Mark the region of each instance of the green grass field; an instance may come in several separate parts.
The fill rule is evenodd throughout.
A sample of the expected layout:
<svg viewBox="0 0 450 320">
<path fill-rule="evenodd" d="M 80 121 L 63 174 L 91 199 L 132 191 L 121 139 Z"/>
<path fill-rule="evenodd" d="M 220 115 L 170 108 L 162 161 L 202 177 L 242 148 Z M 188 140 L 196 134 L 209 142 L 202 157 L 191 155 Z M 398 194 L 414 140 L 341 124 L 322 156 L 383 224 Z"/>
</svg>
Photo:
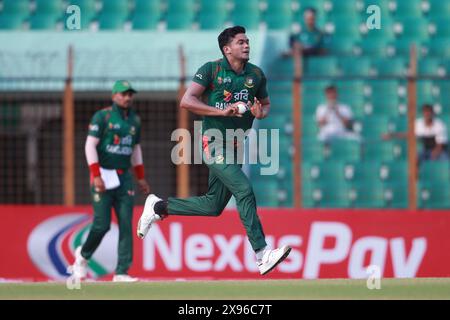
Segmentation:
<svg viewBox="0 0 450 320">
<path fill-rule="evenodd" d="M 231 300 L 244 299 L 256 300 L 263 299 L 377 299 L 450 299 L 450 278 L 421 279 L 381 279 L 381 290 L 371 290 L 367 289 L 365 280 L 273 280 L 251 281 L 166 281 L 144 282 L 129 284 L 118 284 L 105 282 L 89 283 L 82 283 L 80 290 L 68 290 L 64 283 L 0 283 L 0 299 L 154 299 L 169 300 L 209 299 L 227 299 Z"/>
</svg>

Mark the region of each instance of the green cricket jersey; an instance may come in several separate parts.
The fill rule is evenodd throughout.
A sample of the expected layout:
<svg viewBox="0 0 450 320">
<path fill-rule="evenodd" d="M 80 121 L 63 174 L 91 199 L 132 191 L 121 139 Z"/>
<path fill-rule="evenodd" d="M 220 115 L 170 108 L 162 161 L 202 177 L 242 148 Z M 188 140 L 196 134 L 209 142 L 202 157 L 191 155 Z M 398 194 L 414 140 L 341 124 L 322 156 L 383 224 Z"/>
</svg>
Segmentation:
<svg viewBox="0 0 450 320">
<path fill-rule="evenodd" d="M 113 106 L 97 111 L 90 122 L 88 135 L 99 138 L 100 142 L 97 146 L 100 166 L 107 169 L 127 169 L 131 167 L 131 156 L 135 145 L 140 143 L 141 122 L 139 116 L 130 108 L 126 117 L 125 112 L 115 104 L 111 105 Z"/>
<path fill-rule="evenodd" d="M 250 63 L 246 63 L 242 74 L 237 74 L 233 71 L 226 58 L 224 57 L 216 61 L 208 62 L 201 67 L 194 76 L 193 81 L 205 87 L 204 97 L 207 104 L 212 107 L 220 109 L 224 109 L 235 102 L 241 101 L 245 103 L 249 101 L 253 103 L 255 97 L 262 100 L 268 96 L 266 85 L 266 78 L 262 70 L 258 67 Z M 245 131 L 251 128 L 253 123 L 254 117 L 249 110 L 244 113 L 242 118 L 236 117 L 226 117 L 204 116 L 202 127 L 204 134 L 207 129 L 219 129 L 222 133 L 224 140 L 226 136 L 226 129 L 242 129 Z"/>
<path fill-rule="evenodd" d="M 319 29 L 315 28 L 311 30 L 309 29 L 305 26 L 301 33 L 297 36 L 298 41 L 305 47 L 303 48 L 319 48 L 323 47 L 323 34 Z"/>
</svg>

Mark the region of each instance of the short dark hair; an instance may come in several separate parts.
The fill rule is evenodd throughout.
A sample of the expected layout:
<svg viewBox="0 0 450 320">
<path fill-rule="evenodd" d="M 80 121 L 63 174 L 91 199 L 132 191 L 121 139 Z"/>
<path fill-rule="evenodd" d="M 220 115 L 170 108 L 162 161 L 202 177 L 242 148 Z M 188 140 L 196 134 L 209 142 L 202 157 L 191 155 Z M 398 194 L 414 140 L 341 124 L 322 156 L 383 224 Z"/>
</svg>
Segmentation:
<svg viewBox="0 0 450 320">
<path fill-rule="evenodd" d="M 433 114 L 434 112 L 434 110 L 432 105 L 430 104 L 424 104 L 422 107 L 422 111 L 428 110 L 432 112 Z"/>
<path fill-rule="evenodd" d="M 236 35 L 242 33 L 246 34 L 246 30 L 244 27 L 240 26 L 235 26 L 233 27 L 227 28 L 220 33 L 218 37 L 218 41 L 219 47 L 222 53 L 223 54 L 224 54 L 223 47 L 229 44 Z"/>
<path fill-rule="evenodd" d="M 315 8 L 311 7 L 308 7 L 304 9 L 303 13 L 307 12 L 308 11 L 312 12 L 315 16 L 317 14 L 317 10 Z"/>
<path fill-rule="evenodd" d="M 337 91 L 337 87 L 334 85 L 329 85 L 325 88 L 325 92 L 333 91 Z"/>
</svg>

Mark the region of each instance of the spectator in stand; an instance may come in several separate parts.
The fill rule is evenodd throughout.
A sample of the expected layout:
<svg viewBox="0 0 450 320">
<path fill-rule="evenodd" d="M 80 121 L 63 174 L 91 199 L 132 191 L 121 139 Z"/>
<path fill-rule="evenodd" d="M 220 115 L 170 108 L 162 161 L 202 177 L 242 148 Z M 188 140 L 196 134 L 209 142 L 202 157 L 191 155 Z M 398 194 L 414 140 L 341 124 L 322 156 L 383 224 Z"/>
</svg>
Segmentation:
<svg viewBox="0 0 450 320">
<path fill-rule="evenodd" d="M 448 146 L 448 141 L 447 128 L 443 121 L 435 117 L 435 114 L 432 105 L 426 104 L 422 106 L 422 113 L 423 117 L 415 120 L 415 135 L 422 143 L 422 149 L 418 159 L 419 163 L 423 161 L 449 161 Z M 400 139 L 407 139 L 407 132 L 398 132 L 396 133 L 388 133 L 383 136 L 383 140 L 389 140 L 397 138 Z"/>
<path fill-rule="evenodd" d="M 313 8 L 306 8 L 303 15 L 304 21 L 301 32 L 297 33 L 291 34 L 289 40 L 290 51 L 289 51 L 283 55 L 287 56 L 292 55 L 295 51 L 300 50 L 303 56 L 308 57 L 306 56 L 322 55 L 326 53 L 324 46 L 324 33 L 317 27 L 316 22 L 316 10 Z"/>
<path fill-rule="evenodd" d="M 316 119 L 319 129 L 318 140 L 324 142 L 329 142 L 334 139 L 347 139 L 360 140 L 359 135 L 352 131 L 353 115 L 349 106 L 339 103 L 337 89 L 334 85 L 330 85 L 325 89 L 326 103 L 318 106 L 316 112 Z"/>
</svg>

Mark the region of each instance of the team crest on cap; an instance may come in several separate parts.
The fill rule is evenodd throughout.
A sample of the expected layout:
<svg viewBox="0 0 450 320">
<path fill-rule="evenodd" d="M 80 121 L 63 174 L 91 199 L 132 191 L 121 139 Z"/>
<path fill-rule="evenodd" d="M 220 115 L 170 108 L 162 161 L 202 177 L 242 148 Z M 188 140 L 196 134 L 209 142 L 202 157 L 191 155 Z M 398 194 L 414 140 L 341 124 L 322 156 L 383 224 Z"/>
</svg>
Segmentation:
<svg viewBox="0 0 450 320">
<path fill-rule="evenodd" d="M 244 85 L 248 88 L 253 88 L 254 86 L 254 79 L 250 77 L 247 77 Z"/>
<path fill-rule="evenodd" d="M 124 81 L 123 80 L 122 85 L 127 87 L 130 86 L 129 83 L 130 82 Z"/>
</svg>

